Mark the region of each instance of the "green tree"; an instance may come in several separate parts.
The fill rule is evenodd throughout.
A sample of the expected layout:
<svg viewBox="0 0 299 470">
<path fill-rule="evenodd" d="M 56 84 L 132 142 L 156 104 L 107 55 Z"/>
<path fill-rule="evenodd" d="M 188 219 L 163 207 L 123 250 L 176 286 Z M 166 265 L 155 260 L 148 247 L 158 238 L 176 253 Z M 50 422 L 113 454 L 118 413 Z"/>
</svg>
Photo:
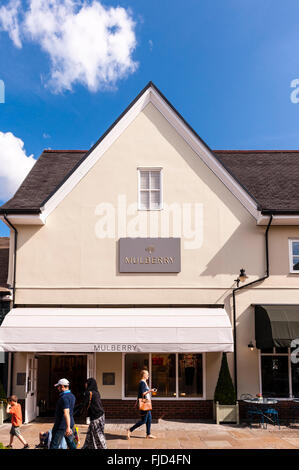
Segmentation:
<svg viewBox="0 0 299 470">
<path fill-rule="evenodd" d="M 230 373 L 228 365 L 226 353 L 224 352 L 222 356 L 222 360 L 218 380 L 215 391 L 214 396 L 214 401 L 219 403 L 221 405 L 232 405 L 236 403 L 236 396 L 234 387 Z"/>
</svg>

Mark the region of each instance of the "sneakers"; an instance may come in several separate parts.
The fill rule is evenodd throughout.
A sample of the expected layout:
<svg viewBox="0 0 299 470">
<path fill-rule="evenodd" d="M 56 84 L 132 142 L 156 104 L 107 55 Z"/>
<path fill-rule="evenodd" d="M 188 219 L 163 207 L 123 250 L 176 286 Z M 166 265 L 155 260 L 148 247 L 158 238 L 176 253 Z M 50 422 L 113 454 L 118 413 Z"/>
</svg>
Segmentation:
<svg viewBox="0 0 299 470">
<path fill-rule="evenodd" d="M 29 444 L 27 443 L 26 443 L 23 448 L 24 449 L 28 449 L 29 448 Z"/>
<path fill-rule="evenodd" d="M 156 439 L 156 436 L 155 436 L 151 434 L 150 434 L 145 437 L 148 439 Z"/>
<path fill-rule="evenodd" d="M 7 444 L 6 449 L 12 449 L 12 445 L 8 445 Z"/>
</svg>

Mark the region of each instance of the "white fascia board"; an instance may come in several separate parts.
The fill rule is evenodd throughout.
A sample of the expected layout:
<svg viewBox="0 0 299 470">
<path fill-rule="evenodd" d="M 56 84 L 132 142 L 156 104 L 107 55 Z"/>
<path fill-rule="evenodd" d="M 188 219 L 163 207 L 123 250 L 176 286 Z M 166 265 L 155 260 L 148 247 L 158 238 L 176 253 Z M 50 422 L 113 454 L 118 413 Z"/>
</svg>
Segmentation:
<svg viewBox="0 0 299 470">
<path fill-rule="evenodd" d="M 299 215 L 274 215 L 273 218 L 271 226 L 272 225 L 299 225 Z M 268 225 L 270 217 L 270 215 L 261 215 L 261 212 L 257 220 L 257 225 Z"/>
<path fill-rule="evenodd" d="M 42 209 L 42 213 L 46 219 L 57 206 L 72 190 L 109 148 L 122 133 L 145 107 L 146 107 L 150 100 L 150 89 L 148 89 L 111 130 L 99 144 L 79 166 L 77 169 L 53 195 L 46 203 Z"/>
<path fill-rule="evenodd" d="M 162 98 L 154 89 L 150 92 L 152 96 L 151 101 L 180 135 L 209 168 L 237 198 L 256 220 L 258 216 L 257 204 L 235 179 L 230 174 L 208 148 L 188 127 Z"/>
<path fill-rule="evenodd" d="M 234 179 L 213 154 L 205 145 L 188 127 L 173 110 L 155 90 L 150 86 L 139 99 L 118 122 L 98 145 L 65 182 L 53 195 L 45 204 L 42 209 L 42 213 L 45 220 L 57 206 L 71 191 L 108 149 L 113 143 L 138 115 L 150 102 L 155 106 L 186 142 L 210 169 L 234 195 L 256 220 L 258 219 L 258 212 L 256 203 L 238 182 Z"/>
<path fill-rule="evenodd" d="M 43 214 L 9 214 L 5 217 L 14 225 L 45 225 L 45 218 Z M 10 226 L 9 225 L 3 216 L 0 216 L 0 220 L 2 220 L 9 228 Z"/>
</svg>

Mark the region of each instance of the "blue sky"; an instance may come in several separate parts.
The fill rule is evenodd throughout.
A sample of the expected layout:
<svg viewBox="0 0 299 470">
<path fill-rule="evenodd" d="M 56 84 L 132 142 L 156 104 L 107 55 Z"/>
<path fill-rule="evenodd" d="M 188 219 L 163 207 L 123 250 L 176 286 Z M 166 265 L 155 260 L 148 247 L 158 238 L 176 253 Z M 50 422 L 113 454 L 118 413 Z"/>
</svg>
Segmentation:
<svg viewBox="0 0 299 470">
<path fill-rule="evenodd" d="M 135 24 L 133 28 L 136 44 L 129 57 L 135 65 L 134 70 L 129 70 L 108 88 L 94 91 L 81 81 L 72 83 L 71 90 L 63 89 L 58 92 L 49 85 L 51 65 L 49 54 L 43 50 L 37 37 L 35 41 L 26 38 L 22 38 L 22 48 L 17 48 L 7 31 L 0 32 L 0 78 L 4 81 L 6 89 L 5 103 L 0 105 L 0 132 L 12 134 L 23 141 L 27 156 L 33 155 L 37 159 L 44 148 L 61 149 L 88 149 L 150 80 L 154 82 L 209 146 L 214 149 L 299 149 L 299 105 L 291 102 L 291 81 L 299 77 L 299 30 L 298 26 L 299 4 L 297 0 L 286 0 L 282 2 L 270 0 L 180 0 L 146 1 L 142 0 L 120 1 L 109 0 L 102 4 L 107 8 L 119 6 L 126 10 Z M 8 235 L 7 227 L 0 223 L 0 235 Z M 28 6 L 28 1 L 21 2 L 24 12 Z M 3 0 L 0 4 L 6 6 L 10 2 Z M 0 166 L 2 160 L 0 142 Z"/>
</svg>

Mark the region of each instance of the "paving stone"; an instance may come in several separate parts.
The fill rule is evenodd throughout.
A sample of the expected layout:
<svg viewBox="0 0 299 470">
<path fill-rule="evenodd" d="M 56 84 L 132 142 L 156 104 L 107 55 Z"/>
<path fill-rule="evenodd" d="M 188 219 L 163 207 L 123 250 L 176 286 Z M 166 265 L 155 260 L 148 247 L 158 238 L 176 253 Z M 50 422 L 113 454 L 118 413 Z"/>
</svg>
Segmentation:
<svg viewBox="0 0 299 470">
<path fill-rule="evenodd" d="M 224 441 L 212 440 L 203 440 L 204 444 L 209 448 L 231 448 L 232 446 L 230 443 L 230 442 L 223 440 Z"/>
<path fill-rule="evenodd" d="M 126 440 L 126 431 L 129 423 L 112 423 L 105 426 L 107 446 L 112 449 L 176 449 L 209 448 L 264 449 L 299 449 L 299 428 L 282 427 L 279 431 L 278 427 L 270 426 L 266 429 L 254 428 L 233 425 L 218 425 L 211 423 L 192 423 L 181 421 L 162 421 L 152 426 L 152 433 L 158 437 L 154 440 L 145 440 L 145 427 L 134 432 L 130 440 Z M 53 423 L 42 420 L 22 426 L 21 432 L 32 448 L 39 443 L 39 431 L 44 432 L 52 428 Z M 0 429 L 0 442 L 7 444 L 9 440 L 10 424 L 4 424 Z M 79 430 L 81 445 L 83 447 L 88 426 L 79 424 Z M 15 438 L 13 448 L 20 449 L 24 446 Z"/>
</svg>

